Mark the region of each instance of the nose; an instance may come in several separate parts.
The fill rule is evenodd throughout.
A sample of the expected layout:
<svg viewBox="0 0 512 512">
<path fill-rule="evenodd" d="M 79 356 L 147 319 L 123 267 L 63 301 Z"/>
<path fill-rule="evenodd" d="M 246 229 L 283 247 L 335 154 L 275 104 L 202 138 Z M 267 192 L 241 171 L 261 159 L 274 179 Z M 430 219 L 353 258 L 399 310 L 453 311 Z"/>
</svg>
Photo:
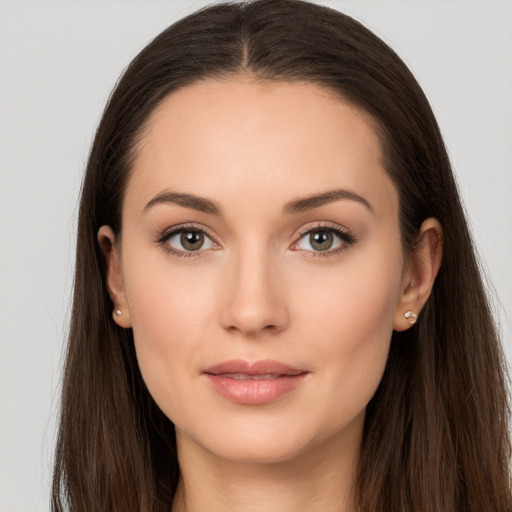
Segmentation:
<svg viewBox="0 0 512 512">
<path fill-rule="evenodd" d="M 248 251 L 233 258 L 235 261 L 230 262 L 226 278 L 223 284 L 221 321 L 225 329 L 233 333 L 240 333 L 246 336 L 255 336 L 280 332 L 288 326 L 289 317 L 286 305 L 286 291 L 284 287 L 282 272 L 275 261 L 274 264 L 266 251 L 260 249 L 259 253 Z"/>
</svg>

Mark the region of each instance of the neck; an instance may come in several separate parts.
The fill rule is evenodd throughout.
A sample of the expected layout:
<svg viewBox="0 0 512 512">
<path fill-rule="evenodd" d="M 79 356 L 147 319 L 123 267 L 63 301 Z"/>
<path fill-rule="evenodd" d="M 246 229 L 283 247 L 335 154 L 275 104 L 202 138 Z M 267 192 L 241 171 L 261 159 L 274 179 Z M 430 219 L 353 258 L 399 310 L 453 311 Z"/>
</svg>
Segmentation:
<svg viewBox="0 0 512 512">
<path fill-rule="evenodd" d="M 227 460 L 205 450 L 189 438 L 177 432 L 177 436 L 181 475 L 176 495 L 173 504 L 172 512 L 198 512 L 206 510 L 210 512 L 265 512 L 278 510 L 282 512 L 354 512 L 354 498 L 355 476 L 360 443 L 360 435 L 348 442 L 346 438 L 341 443 L 336 439 L 284 461 L 265 463 L 251 463 Z"/>
</svg>

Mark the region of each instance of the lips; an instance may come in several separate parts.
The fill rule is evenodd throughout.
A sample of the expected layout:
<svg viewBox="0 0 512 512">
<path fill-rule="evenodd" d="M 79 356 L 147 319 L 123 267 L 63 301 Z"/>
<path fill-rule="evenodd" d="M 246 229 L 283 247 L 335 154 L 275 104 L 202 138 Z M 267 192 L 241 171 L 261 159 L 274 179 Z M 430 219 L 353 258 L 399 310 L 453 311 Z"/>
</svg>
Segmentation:
<svg viewBox="0 0 512 512">
<path fill-rule="evenodd" d="M 224 374 L 218 374 L 216 375 L 237 380 L 267 380 L 283 376 L 281 374 L 269 374 L 255 375 L 251 375 L 240 373 L 230 374 L 229 372 Z"/>
<path fill-rule="evenodd" d="M 235 403 L 251 405 L 256 405 L 271 402 L 296 389 L 309 373 L 307 370 L 299 369 L 277 361 L 267 360 L 252 362 L 240 360 L 230 360 L 205 369 L 204 374 L 215 391 L 223 397 Z"/>
</svg>

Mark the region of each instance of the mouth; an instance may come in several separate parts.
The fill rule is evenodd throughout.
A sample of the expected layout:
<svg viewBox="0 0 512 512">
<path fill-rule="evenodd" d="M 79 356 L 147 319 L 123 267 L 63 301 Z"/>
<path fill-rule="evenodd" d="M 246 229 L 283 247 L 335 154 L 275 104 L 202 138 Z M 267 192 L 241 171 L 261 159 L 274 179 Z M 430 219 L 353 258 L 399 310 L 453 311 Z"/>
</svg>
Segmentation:
<svg viewBox="0 0 512 512">
<path fill-rule="evenodd" d="M 295 368 L 277 361 L 265 360 L 250 362 L 239 360 L 232 360 L 218 364 L 207 369 L 203 372 L 212 387 L 218 394 L 232 402 L 249 405 L 257 405 L 271 402 L 295 390 L 310 372 L 306 370 Z"/>
<path fill-rule="evenodd" d="M 222 374 L 210 374 L 215 375 L 221 377 L 230 378 L 236 380 L 268 380 L 287 376 L 289 375 L 277 374 L 266 374 L 252 375 L 240 373 L 226 373 Z"/>
</svg>

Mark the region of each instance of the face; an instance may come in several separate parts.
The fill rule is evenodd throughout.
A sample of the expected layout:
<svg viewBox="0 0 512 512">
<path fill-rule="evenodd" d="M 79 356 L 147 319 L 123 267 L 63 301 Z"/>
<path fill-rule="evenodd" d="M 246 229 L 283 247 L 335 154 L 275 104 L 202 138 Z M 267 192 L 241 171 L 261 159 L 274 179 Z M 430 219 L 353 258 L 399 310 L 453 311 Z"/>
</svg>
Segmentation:
<svg viewBox="0 0 512 512">
<path fill-rule="evenodd" d="M 410 280 L 400 241 L 397 191 L 383 168 L 381 146 L 368 116 L 318 86 L 306 83 L 274 83 L 235 78 L 198 82 L 169 95 L 154 112 L 140 146 L 124 198 L 122 237 L 111 258 L 110 285 L 114 300 L 123 313 L 118 322 L 133 329 L 137 355 L 142 375 L 155 401 L 176 426 L 179 446 L 187 442 L 227 460 L 282 461 L 330 445 L 359 442 L 366 407 L 380 382 L 386 362 L 392 331 L 404 311 L 403 293 Z"/>
</svg>

